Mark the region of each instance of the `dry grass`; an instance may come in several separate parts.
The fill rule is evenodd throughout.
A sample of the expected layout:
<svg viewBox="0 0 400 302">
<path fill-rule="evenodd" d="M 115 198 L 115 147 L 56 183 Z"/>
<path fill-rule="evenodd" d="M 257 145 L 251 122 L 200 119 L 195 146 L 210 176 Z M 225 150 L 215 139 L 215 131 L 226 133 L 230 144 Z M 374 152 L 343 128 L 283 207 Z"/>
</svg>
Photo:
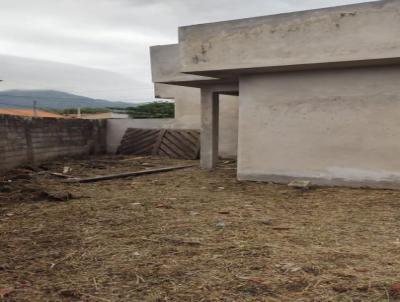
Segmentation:
<svg viewBox="0 0 400 302">
<path fill-rule="evenodd" d="M 395 293 L 390 292 L 391 285 L 400 282 L 400 191 L 359 190 L 340 188 L 321 188 L 309 191 L 301 191 L 284 186 L 258 183 L 236 182 L 233 166 L 228 164 L 211 173 L 194 168 L 161 174 L 89 184 L 64 184 L 61 180 L 43 173 L 36 173 L 32 180 L 21 179 L 2 186 L 4 192 L 0 194 L 0 289 L 13 288 L 12 292 L 5 296 L 4 301 L 272 301 L 396 301 Z M 85 176 L 143 169 L 143 167 L 176 165 L 179 161 L 151 158 L 104 158 L 83 160 L 66 160 L 47 165 L 52 171 L 61 172 L 64 165 L 73 167 L 71 174 Z M 64 196 L 68 191 L 76 198 L 65 202 L 56 201 L 50 196 Z"/>
</svg>

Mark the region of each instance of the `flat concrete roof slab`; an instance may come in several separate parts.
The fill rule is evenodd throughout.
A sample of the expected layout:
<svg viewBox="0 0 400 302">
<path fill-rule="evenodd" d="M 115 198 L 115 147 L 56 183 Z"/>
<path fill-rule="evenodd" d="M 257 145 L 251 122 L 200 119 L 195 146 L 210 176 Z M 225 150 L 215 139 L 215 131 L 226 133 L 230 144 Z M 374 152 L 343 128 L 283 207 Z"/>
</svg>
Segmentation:
<svg viewBox="0 0 400 302">
<path fill-rule="evenodd" d="M 293 66 L 303 69 L 310 65 L 323 67 L 323 64 L 342 66 L 349 66 L 358 61 L 360 66 L 368 65 L 371 60 L 376 64 L 385 63 L 397 63 L 400 56 L 400 0 L 387 0 L 353 5 L 253 18 L 183 27 L 179 29 L 181 72 L 211 76 L 223 76 L 232 71 L 239 72 L 286 70 Z"/>
</svg>

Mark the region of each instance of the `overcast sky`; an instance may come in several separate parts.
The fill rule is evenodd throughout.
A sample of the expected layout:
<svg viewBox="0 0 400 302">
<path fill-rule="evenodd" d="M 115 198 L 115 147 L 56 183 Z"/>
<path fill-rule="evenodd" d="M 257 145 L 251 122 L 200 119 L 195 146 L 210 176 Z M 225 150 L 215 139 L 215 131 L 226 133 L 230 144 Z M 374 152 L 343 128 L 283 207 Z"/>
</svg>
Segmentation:
<svg viewBox="0 0 400 302">
<path fill-rule="evenodd" d="M 150 75 L 149 45 L 177 43 L 177 26 L 248 17 L 331 6 L 365 2 L 354 0 L 179 0 L 0 0 L 0 63 L 10 60 L 19 61 L 18 57 L 36 59 L 33 71 L 29 60 L 21 60 L 26 63 L 18 64 L 18 70 L 9 70 L 15 65 L 10 63 L 4 71 L 0 65 L 0 79 L 5 80 L 1 88 L 42 89 L 57 89 L 86 95 L 111 99 L 136 101 L 145 98 L 152 98 L 153 93 Z M 74 81 L 74 65 L 65 69 L 67 74 L 59 75 L 64 65 L 55 64 L 60 63 L 76 65 L 76 75 L 83 67 L 90 73 L 88 67 L 102 70 L 91 70 L 100 77 L 104 72 L 108 85 L 103 83 L 98 85 L 88 76 L 87 80 Z M 46 71 L 38 70 L 37 64 L 47 66 Z M 67 77 L 71 78 L 69 82 L 65 82 Z M 10 74 L 9 82 L 6 78 Z"/>
</svg>

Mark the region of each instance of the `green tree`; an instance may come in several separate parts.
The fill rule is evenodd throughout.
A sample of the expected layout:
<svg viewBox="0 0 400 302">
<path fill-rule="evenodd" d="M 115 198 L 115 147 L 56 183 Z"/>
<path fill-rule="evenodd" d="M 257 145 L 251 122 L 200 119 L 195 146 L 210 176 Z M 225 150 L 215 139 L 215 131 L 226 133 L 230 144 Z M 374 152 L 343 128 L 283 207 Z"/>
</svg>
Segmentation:
<svg viewBox="0 0 400 302">
<path fill-rule="evenodd" d="M 153 102 L 146 104 L 140 105 L 136 107 L 130 107 L 126 108 L 126 112 L 131 118 L 138 119 L 162 118 L 174 118 L 175 114 L 175 104 L 170 102 Z"/>
</svg>

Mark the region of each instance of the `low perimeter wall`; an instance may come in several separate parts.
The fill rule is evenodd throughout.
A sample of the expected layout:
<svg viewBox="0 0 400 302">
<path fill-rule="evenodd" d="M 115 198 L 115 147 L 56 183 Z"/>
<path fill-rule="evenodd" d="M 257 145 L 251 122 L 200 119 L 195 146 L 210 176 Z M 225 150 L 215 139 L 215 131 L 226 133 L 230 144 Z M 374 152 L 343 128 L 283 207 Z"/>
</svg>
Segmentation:
<svg viewBox="0 0 400 302">
<path fill-rule="evenodd" d="M 36 163 L 58 157 L 63 156 L 69 156 L 93 154 L 105 152 L 106 144 L 106 123 L 102 121 L 77 120 L 40 118 L 24 118 L 4 115 L 0 115 L 0 173 L 19 165 Z"/>
</svg>

